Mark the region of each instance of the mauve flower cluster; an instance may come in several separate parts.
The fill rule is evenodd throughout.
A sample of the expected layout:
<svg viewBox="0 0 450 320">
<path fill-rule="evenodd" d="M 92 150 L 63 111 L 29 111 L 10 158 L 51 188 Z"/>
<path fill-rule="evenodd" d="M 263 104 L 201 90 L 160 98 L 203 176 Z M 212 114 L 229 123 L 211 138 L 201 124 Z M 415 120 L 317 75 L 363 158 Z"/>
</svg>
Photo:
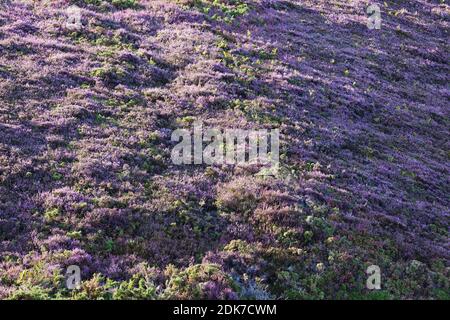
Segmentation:
<svg viewBox="0 0 450 320">
<path fill-rule="evenodd" d="M 197 298 L 220 299 L 255 298 L 259 299 L 390 298 L 449 299 L 449 268 L 450 182 L 448 29 L 450 20 L 450 7 L 442 1 L 387 1 L 381 4 L 382 29 L 372 31 L 366 26 L 368 0 L 214 0 L 57 0 L 39 1 L 13 0 L 0 2 L 0 298 L 21 299 L 184 299 Z M 177 166 L 171 163 L 171 132 L 181 127 L 189 128 L 196 119 L 206 127 L 253 129 L 281 129 L 281 163 L 278 176 L 258 177 L 259 168 L 254 166 Z M 382 291 L 366 290 L 366 267 L 377 264 L 382 272 Z M 83 283 L 78 290 L 67 290 L 64 276 L 68 265 L 79 265 Z M 79 5 L 82 28 L 73 29 L 66 26 L 68 6 Z"/>
</svg>

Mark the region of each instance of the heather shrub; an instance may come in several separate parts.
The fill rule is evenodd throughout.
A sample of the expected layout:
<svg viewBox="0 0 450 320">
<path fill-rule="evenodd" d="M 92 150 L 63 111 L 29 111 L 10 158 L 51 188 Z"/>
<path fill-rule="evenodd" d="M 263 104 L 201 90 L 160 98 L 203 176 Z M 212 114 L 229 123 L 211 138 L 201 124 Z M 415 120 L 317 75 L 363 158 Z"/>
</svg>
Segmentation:
<svg viewBox="0 0 450 320">
<path fill-rule="evenodd" d="M 49 293 L 51 289 L 45 289 L 39 286 L 33 286 L 29 287 L 20 287 L 9 296 L 8 297 L 9 300 L 46 300 L 50 299 L 50 295 Z"/>
<path fill-rule="evenodd" d="M 119 8 L 134 8 L 138 6 L 139 2 L 139 0 L 111 0 L 111 3 L 115 6 Z"/>
<path fill-rule="evenodd" d="M 19 276 L 16 281 L 18 286 L 33 288 L 34 287 L 41 286 L 49 289 L 54 287 L 58 288 L 62 283 L 62 278 L 57 268 L 52 271 L 51 265 L 42 261 L 37 261 L 34 265 L 20 272 Z"/>
<path fill-rule="evenodd" d="M 231 278 L 222 271 L 219 265 L 211 264 L 199 264 L 187 268 L 183 270 L 172 270 L 170 273 L 168 283 L 163 295 L 164 298 L 175 299 L 236 299 L 237 295 L 236 291 L 237 287 Z"/>
<path fill-rule="evenodd" d="M 239 179 L 232 181 L 221 186 L 218 191 L 216 201 L 216 205 L 219 210 L 225 213 L 233 213 L 245 216 L 250 214 L 257 206 L 258 189 L 257 180 L 250 178 L 239 178 Z"/>
<path fill-rule="evenodd" d="M 324 218 L 320 218 L 312 216 L 308 216 L 305 220 L 307 224 L 311 229 L 312 234 L 314 234 L 319 235 L 322 239 L 326 239 L 331 237 L 333 235 L 334 231 L 334 227 Z"/>
<path fill-rule="evenodd" d="M 87 280 L 81 282 L 81 287 L 72 291 L 70 298 L 76 300 L 100 300 L 111 299 L 112 294 L 109 289 L 113 283 L 100 274 L 94 274 L 91 279 Z"/>
<path fill-rule="evenodd" d="M 239 279 L 235 279 L 236 284 L 239 289 L 239 299 L 250 300 L 267 300 L 273 298 L 268 291 L 267 285 L 262 285 L 254 280 L 238 278 Z"/>
<path fill-rule="evenodd" d="M 115 7 L 120 9 L 135 8 L 139 5 L 139 0 L 77 0 L 76 2 L 78 3 L 92 5 L 98 6 L 102 4 L 103 3 L 109 3 L 113 5 Z"/>
<path fill-rule="evenodd" d="M 238 17 L 246 15 L 249 12 L 250 8 L 247 1 L 241 0 L 180 0 L 175 0 L 175 2 L 182 5 L 186 5 L 195 8 L 213 20 L 227 23 L 231 23 Z"/>
<path fill-rule="evenodd" d="M 113 299 L 140 300 L 157 299 L 157 291 L 155 286 L 151 283 L 148 283 L 146 279 L 139 275 L 134 275 L 130 280 L 121 282 L 118 286 L 114 291 L 113 295 Z"/>
<path fill-rule="evenodd" d="M 253 252 L 254 247 L 249 244 L 248 242 L 241 240 L 233 240 L 224 246 L 224 251 L 235 252 L 243 253 L 244 254 Z"/>
</svg>

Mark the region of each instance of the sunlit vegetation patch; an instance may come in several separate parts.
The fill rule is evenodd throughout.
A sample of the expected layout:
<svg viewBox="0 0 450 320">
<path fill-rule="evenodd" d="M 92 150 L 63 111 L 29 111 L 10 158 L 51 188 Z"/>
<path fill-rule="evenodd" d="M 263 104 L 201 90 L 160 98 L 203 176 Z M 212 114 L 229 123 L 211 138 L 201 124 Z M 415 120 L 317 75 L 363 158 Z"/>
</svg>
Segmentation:
<svg viewBox="0 0 450 320">
<path fill-rule="evenodd" d="M 195 8 L 204 14 L 209 18 L 213 20 L 228 23 L 232 23 L 236 18 L 244 16 L 250 11 L 250 5 L 244 0 L 175 0 L 175 2 Z"/>
<path fill-rule="evenodd" d="M 11 0 L 0 12 L 0 299 L 445 299 L 449 300 L 448 235 L 448 175 L 450 154 L 445 147 L 448 129 L 447 69 L 445 31 L 448 9 L 446 5 L 421 1 L 384 3 L 382 30 L 367 30 L 361 1 L 171 0 L 77 0 L 27 1 Z M 177 129 L 190 129 L 199 121 L 205 128 L 257 130 L 280 129 L 280 163 L 273 168 L 259 164 L 233 165 L 176 165 L 171 161 L 172 133 Z M 378 265 L 382 273 L 381 291 L 366 288 L 367 266 Z M 81 7 L 81 27 L 67 28 L 65 8 L 70 3 Z M 69 290 L 65 281 L 69 265 L 81 267 L 80 288 Z M 229 150 L 223 140 L 219 150 Z"/>
</svg>

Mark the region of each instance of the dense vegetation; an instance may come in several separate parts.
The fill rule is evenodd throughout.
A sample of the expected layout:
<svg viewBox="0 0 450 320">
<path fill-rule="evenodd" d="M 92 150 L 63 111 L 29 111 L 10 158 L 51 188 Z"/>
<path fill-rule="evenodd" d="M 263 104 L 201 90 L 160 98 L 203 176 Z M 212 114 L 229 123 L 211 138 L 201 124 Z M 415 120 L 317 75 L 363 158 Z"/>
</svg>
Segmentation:
<svg viewBox="0 0 450 320">
<path fill-rule="evenodd" d="M 27 1 L 13 0 L 0 3 L 0 298 L 19 299 L 161 299 L 174 298 L 389 299 L 394 298 L 449 299 L 449 94 L 448 33 L 450 8 L 444 1 L 409 0 L 381 2 L 383 20 L 381 30 L 369 30 L 366 25 L 368 1 L 306 0 L 67 0 Z M 189 128 L 194 120 L 202 120 L 205 126 L 225 128 L 281 128 L 281 171 L 277 177 L 258 177 L 256 166 L 175 166 L 170 160 L 172 130 L 182 127 Z M 84 279 L 80 289 L 68 291 L 63 278 L 68 265 L 79 265 Z M 382 270 L 382 291 L 366 290 L 366 268 L 374 263 Z M 66 29 L 66 8 L 73 3 L 82 8 L 82 30 Z"/>
</svg>

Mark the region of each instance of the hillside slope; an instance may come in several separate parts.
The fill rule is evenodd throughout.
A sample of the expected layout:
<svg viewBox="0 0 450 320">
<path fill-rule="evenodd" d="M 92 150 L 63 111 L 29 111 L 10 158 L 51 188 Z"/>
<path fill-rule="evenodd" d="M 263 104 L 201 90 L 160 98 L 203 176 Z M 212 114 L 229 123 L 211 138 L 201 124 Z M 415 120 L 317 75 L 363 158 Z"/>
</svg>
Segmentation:
<svg viewBox="0 0 450 320">
<path fill-rule="evenodd" d="M 0 298 L 118 298 L 279 298 L 286 299 L 309 298 L 449 298 L 449 114 L 449 6 L 442 1 L 387 1 L 382 7 L 382 29 L 368 30 L 365 11 L 370 1 L 211 0 L 1 1 L 0 31 Z M 281 128 L 281 170 L 276 177 L 257 177 L 258 167 L 189 165 L 178 166 L 171 163 L 171 132 L 179 127 L 191 128 L 193 121 L 202 121 L 205 127 L 255 129 Z M 83 288 L 72 291 L 65 288 L 64 273 L 69 264 L 81 266 Z M 382 272 L 382 290 L 373 292 L 365 289 L 368 265 L 378 265 Z M 83 27 L 78 31 L 66 27 L 66 8 L 73 3 L 81 8 Z"/>
</svg>

